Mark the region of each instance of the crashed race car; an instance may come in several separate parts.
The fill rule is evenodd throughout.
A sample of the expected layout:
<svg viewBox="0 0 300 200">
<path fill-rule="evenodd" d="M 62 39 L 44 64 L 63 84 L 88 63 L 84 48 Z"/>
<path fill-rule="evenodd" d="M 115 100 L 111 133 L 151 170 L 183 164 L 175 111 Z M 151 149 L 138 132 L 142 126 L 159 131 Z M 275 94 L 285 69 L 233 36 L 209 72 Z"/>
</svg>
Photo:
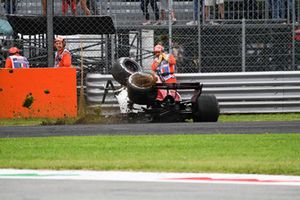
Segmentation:
<svg viewBox="0 0 300 200">
<path fill-rule="evenodd" d="M 122 115 L 124 113 L 129 120 L 147 120 L 151 122 L 183 122 L 188 120 L 192 120 L 195 122 L 217 122 L 220 112 L 218 102 L 215 96 L 211 95 L 202 95 L 202 90 L 203 84 L 198 82 L 184 83 L 166 83 L 161 80 L 159 74 L 157 77 L 150 72 L 143 71 L 142 67 L 135 61 L 126 57 L 124 57 L 117 60 L 113 65 L 111 73 L 115 80 L 123 86 L 114 92 L 119 104 Z M 193 95 L 187 100 L 183 100 L 178 92 L 181 90 L 193 90 Z"/>
</svg>

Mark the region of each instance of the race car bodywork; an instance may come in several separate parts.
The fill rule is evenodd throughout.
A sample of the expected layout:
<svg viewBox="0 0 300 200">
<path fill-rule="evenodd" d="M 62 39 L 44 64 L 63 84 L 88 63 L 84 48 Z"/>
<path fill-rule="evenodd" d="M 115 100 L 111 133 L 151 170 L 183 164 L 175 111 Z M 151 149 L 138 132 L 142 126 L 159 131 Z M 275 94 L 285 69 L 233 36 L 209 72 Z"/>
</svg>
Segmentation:
<svg viewBox="0 0 300 200">
<path fill-rule="evenodd" d="M 142 72 L 141 67 L 137 67 L 135 60 L 131 63 L 129 58 L 125 59 L 120 59 L 114 64 L 112 72 L 113 77 L 124 87 L 115 93 L 120 106 L 121 113 L 126 114 L 128 120 L 146 119 L 152 122 L 182 122 L 190 119 L 196 122 L 216 122 L 218 119 L 220 111 L 218 101 L 214 95 L 203 95 L 202 90 L 203 84 L 198 82 L 184 83 L 167 83 L 159 81 L 154 75 L 148 72 Z M 183 90 L 191 90 L 194 92 L 188 100 L 183 100 L 178 92 Z M 121 71 L 126 69 L 126 73 L 122 73 Z M 126 68 L 126 64 L 128 64 L 129 68 Z"/>
</svg>

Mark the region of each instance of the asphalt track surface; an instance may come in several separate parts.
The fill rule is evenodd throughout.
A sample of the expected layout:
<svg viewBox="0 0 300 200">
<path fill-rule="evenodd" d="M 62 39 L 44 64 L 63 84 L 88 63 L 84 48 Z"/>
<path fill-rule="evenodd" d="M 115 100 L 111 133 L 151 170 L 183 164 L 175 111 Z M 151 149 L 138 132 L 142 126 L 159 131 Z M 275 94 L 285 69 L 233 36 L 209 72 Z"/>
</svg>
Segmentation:
<svg viewBox="0 0 300 200">
<path fill-rule="evenodd" d="M 103 181 L 86 181 L 70 180 L 36 180 L 0 179 L 0 196 L 1 200 L 295 200 L 299 199 L 300 194 L 299 190 L 299 186 L 253 185 L 222 184 L 188 183 L 167 183 L 147 182 Z"/>
<path fill-rule="evenodd" d="M 3 200 L 59 200 L 92 200 L 96 199 L 111 200 L 115 199 L 134 200 L 151 200 L 182 199 L 186 200 L 191 199 L 226 200 L 261 200 L 265 199 L 276 200 L 292 200 L 299 199 L 300 191 L 300 176 L 259 175 L 235 174 L 203 173 L 174 173 L 152 172 L 131 172 L 109 171 L 69 170 L 34 170 L 0 169 L 0 199 Z"/>
<path fill-rule="evenodd" d="M 85 125 L 64 125 L 42 126 L 4 126 L 0 127 L 0 137 L 4 138 L 17 137 L 38 137 L 61 136 L 81 136 L 104 135 L 149 135 L 184 134 L 245 134 L 284 133 L 300 133 L 300 121 L 279 121 L 275 122 L 232 122 L 200 123 L 157 123 L 135 124 L 107 124 Z"/>
</svg>

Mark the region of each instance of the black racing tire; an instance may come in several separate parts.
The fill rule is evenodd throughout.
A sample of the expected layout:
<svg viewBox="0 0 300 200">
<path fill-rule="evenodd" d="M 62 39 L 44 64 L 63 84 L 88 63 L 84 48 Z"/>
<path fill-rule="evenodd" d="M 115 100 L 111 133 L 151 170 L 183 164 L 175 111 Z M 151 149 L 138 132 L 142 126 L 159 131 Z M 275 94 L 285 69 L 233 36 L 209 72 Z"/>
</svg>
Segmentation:
<svg viewBox="0 0 300 200">
<path fill-rule="evenodd" d="M 200 96 L 199 96 L 196 102 L 196 105 L 193 106 L 193 121 L 196 122 L 217 122 L 220 112 L 218 101 L 214 95 L 202 95 Z"/>
<path fill-rule="evenodd" d="M 131 75 L 128 79 L 127 85 L 128 95 L 129 98 L 133 103 L 143 105 L 152 105 L 155 101 L 157 95 L 157 91 L 156 87 L 154 87 L 156 83 L 156 81 L 154 77 L 151 73 L 143 72 L 135 72 L 135 73 Z"/>
<path fill-rule="evenodd" d="M 122 85 L 126 87 L 127 83 L 129 76 L 136 72 L 142 71 L 142 67 L 135 61 L 127 57 L 121 57 L 123 58 L 119 58 L 113 65 L 111 71 L 111 73 L 114 79 Z"/>
</svg>

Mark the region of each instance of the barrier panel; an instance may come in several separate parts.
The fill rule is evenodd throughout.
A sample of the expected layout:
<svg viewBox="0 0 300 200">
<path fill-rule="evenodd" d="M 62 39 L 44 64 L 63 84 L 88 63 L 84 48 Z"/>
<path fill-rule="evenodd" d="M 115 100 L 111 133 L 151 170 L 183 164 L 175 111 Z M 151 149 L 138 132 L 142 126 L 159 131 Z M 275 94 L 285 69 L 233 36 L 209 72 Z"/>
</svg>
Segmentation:
<svg viewBox="0 0 300 200">
<path fill-rule="evenodd" d="M 215 95 L 220 105 L 220 113 L 225 114 L 272 113 L 300 113 L 300 72 L 291 72 L 282 71 L 278 72 L 263 72 L 231 73 L 192 73 L 176 74 L 179 83 L 188 82 L 200 82 L 204 85 L 202 91 L 204 95 Z M 120 84 L 115 81 L 111 75 L 96 74 L 87 74 L 86 82 L 87 100 L 89 106 L 101 106 L 102 115 L 120 114 L 120 107 L 112 89 L 107 83 L 111 80 L 116 90 L 120 88 Z M 193 94 L 193 90 L 178 90 L 183 100 L 189 100 Z M 104 102 L 102 101 L 106 90 L 108 90 Z"/>
<path fill-rule="evenodd" d="M 33 68 L 31 69 L 0 69 L 0 118 L 23 118 L 27 117 L 34 118 L 52 118 L 75 117 L 77 116 L 77 100 L 76 77 L 76 68 Z"/>
</svg>

